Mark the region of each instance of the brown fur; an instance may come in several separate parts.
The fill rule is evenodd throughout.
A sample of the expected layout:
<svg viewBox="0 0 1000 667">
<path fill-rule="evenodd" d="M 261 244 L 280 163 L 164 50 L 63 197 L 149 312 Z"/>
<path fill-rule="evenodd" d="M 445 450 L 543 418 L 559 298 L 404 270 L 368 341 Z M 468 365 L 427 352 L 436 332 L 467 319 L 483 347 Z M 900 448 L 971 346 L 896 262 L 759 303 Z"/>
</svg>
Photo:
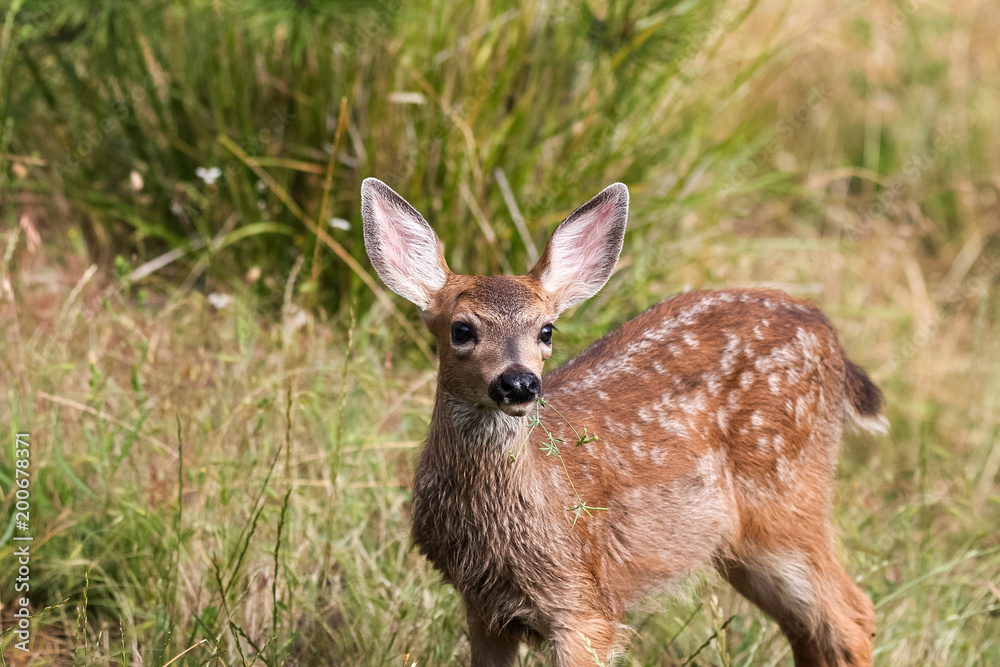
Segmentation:
<svg viewBox="0 0 1000 667">
<path fill-rule="evenodd" d="M 830 517 L 832 486 L 844 423 L 881 429 L 881 394 L 861 369 L 847 359 L 827 318 L 812 305 L 778 291 L 759 289 L 684 293 L 650 308 L 540 380 L 547 407 L 539 411 L 544 428 L 563 440 L 560 451 L 578 493 L 589 506 L 607 508 L 576 520 L 568 509 L 579 502 L 558 459 L 541 450 L 546 431 L 537 428 L 525 445 L 534 404 L 502 405 L 490 398 L 487 386 L 512 367 L 539 375 L 552 349 L 538 334 L 562 309 L 598 290 L 610 274 L 607 257 L 616 258 L 624 225 L 627 202 L 625 187 L 614 185 L 579 210 L 598 211 L 589 218 L 577 212 L 567 219 L 588 234 L 592 226 L 611 238 L 603 255 L 600 237 L 584 238 L 579 246 L 589 250 L 589 266 L 547 272 L 552 242 L 533 272 L 519 277 L 462 276 L 451 273 L 443 261 L 421 272 L 444 287 L 423 291 L 400 279 L 403 289 L 431 297 L 421 314 L 438 341 L 440 371 L 431 428 L 413 481 L 413 538 L 432 563 L 461 594 L 467 607 L 473 665 L 511 666 L 521 640 L 547 641 L 558 666 L 594 665 L 591 649 L 606 662 L 621 645 L 623 614 L 655 589 L 679 583 L 703 566 L 715 567 L 739 592 L 777 620 L 792 645 L 796 665 L 871 665 L 874 616 L 871 600 L 858 589 L 836 558 Z M 382 218 L 366 218 L 366 233 L 382 243 L 396 243 Z M 474 342 L 452 343 L 450 331 L 455 322 L 467 323 L 475 333 Z M 597 433 L 600 439 L 578 447 L 572 430 L 553 411 L 557 410 L 580 432 Z M 375 264 L 390 280 L 398 278 L 392 266 Z M 562 252 L 576 240 L 562 236 Z M 420 227 L 409 218 L 407 231 Z"/>
<path fill-rule="evenodd" d="M 599 433 L 600 440 L 574 448 L 572 431 L 548 409 L 541 412 L 544 426 L 566 441 L 561 450 L 579 493 L 590 505 L 609 508 L 573 523 L 566 509 L 576 503 L 560 465 L 538 448 L 544 436 L 540 428 L 515 464 L 509 458 L 526 434 L 525 421 L 488 406 L 455 406 L 440 387 L 431 430 L 414 482 L 414 539 L 431 561 L 463 595 L 477 627 L 489 629 L 489 643 L 508 644 L 521 636 L 550 639 L 561 664 L 590 664 L 576 631 L 586 633 L 599 655 L 609 654 L 619 638 L 616 628 L 626 610 L 654 588 L 681 581 L 705 563 L 715 566 L 739 591 L 777 619 L 792 642 L 797 664 L 868 664 L 871 660 L 872 608 L 833 555 L 830 521 L 831 487 L 847 397 L 861 370 L 846 360 L 833 329 L 817 309 L 784 293 L 762 290 L 684 294 L 654 306 L 543 379 L 544 397 L 578 429 Z M 445 353 L 441 365 L 442 385 L 461 371 Z M 778 394 L 771 391 L 770 376 L 777 375 Z M 521 294 L 533 294 L 529 278 Z"/>
</svg>

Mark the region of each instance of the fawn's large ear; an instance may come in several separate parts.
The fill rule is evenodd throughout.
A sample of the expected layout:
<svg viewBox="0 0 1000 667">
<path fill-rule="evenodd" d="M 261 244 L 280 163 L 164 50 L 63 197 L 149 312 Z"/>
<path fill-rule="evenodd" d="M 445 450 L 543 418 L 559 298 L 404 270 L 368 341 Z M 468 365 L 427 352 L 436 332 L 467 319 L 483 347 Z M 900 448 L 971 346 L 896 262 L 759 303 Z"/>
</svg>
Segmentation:
<svg viewBox="0 0 1000 667">
<path fill-rule="evenodd" d="M 614 183 L 577 209 L 560 224 L 554 232 L 543 254 L 529 275 L 538 279 L 545 290 L 554 296 L 559 312 L 594 295 L 606 284 L 612 273 L 621 252 L 627 219 L 629 197 L 627 187 L 621 183 Z"/>
<path fill-rule="evenodd" d="M 427 310 L 432 304 L 435 294 L 444 286 L 449 272 L 443 256 L 443 249 L 435 233 L 419 212 L 384 183 L 374 178 L 368 178 L 363 181 L 361 190 L 364 239 L 367 253 L 378 275 L 391 290 L 415 304 L 422 310 Z"/>
</svg>

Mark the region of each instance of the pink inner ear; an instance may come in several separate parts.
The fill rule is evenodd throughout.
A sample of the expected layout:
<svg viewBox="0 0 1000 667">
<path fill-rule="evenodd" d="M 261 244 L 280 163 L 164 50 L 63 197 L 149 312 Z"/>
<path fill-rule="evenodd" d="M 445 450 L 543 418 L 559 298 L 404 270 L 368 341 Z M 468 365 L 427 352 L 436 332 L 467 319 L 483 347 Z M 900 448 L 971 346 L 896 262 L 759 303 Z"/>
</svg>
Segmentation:
<svg viewBox="0 0 1000 667">
<path fill-rule="evenodd" d="M 379 219 L 391 222 L 379 226 L 380 249 L 386 262 L 399 272 L 412 277 L 417 273 L 414 265 L 425 253 L 432 252 L 436 257 L 436 239 L 431 238 L 432 234 L 423 222 L 414 218 L 411 212 L 398 208 L 388 200 L 378 199 L 375 203 Z"/>
<path fill-rule="evenodd" d="M 577 261 L 584 266 L 591 267 L 601 264 L 606 260 L 608 241 L 609 228 L 615 214 L 615 202 L 609 199 L 590 212 L 574 226 L 578 228 L 580 232 L 571 240 L 576 246 L 573 252 L 577 255 Z"/>
<path fill-rule="evenodd" d="M 392 201 L 379 197 L 372 202 L 376 219 L 381 221 L 377 228 L 380 255 L 392 275 L 382 279 L 394 281 L 392 287 L 409 298 L 427 301 L 429 290 L 441 289 L 445 281 L 445 275 L 440 264 L 437 237 L 424 221 L 411 210 L 396 206 Z"/>
<path fill-rule="evenodd" d="M 553 239 L 553 268 L 558 275 L 569 281 L 590 282 L 589 274 L 596 268 L 604 265 L 607 261 L 608 237 L 609 229 L 615 215 L 615 202 L 609 199 L 589 212 L 583 217 L 573 222 L 571 226 Z"/>
<path fill-rule="evenodd" d="M 543 287 L 556 297 L 559 309 L 563 310 L 592 296 L 603 287 L 610 276 L 618 255 L 615 240 L 620 238 L 620 233 L 616 228 L 619 223 L 624 224 L 621 198 L 613 196 L 605 196 L 591 208 L 577 214 L 558 228 L 551 239 L 548 265 L 540 277 Z"/>
<path fill-rule="evenodd" d="M 379 233 L 380 249 L 384 260 L 397 271 L 406 273 L 407 247 L 418 241 L 414 236 L 413 225 L 407 222 L 409 216 L 385 200 L 377 199 L 375 203 L 376 213 L 379 220 L 393 221 L 389 224 L 380 225 L 378 229 Z"/>
</svg>

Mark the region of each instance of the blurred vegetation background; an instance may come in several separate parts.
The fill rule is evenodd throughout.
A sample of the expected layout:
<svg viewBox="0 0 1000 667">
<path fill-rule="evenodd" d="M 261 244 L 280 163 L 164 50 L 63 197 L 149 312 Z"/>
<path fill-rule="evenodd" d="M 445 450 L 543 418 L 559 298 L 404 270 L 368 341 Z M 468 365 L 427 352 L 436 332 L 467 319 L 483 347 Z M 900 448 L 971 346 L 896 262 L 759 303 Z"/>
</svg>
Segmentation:
<svg viewBox="0 0 1000 667">
<path fill-rule="evenodd" d="M 848 351 L 886 391 L 893 434 L 881 440 L 848 439 L 842 459 L 836 510 L 848 569 L 876 601 L 879 665 L 986 665 L 1000 662 L 1000 369 L 997 336 L 1000 299 L 1000 43 L 1000 9 L 988 0 L 954 3 L 787 0 L 570 2 L 202 0 L 8 0 L 0 6 L 0 303 L 4 508 L 0 531 L 3 659 L 24 661 L 12 643 L 14 433 L 28 431 L 32 441 L 33 664 L 446 664 L 469 660 L 459 601 L 408 544 L 407 484 L 430 413 L 434 357 L 414 309 L 381 288 L 364 255 L 358 191 L 364 177 L 380 177 L 422 211 L 445 243 L 451 268 L 464 273 L 521 273 L 530 266 L 555 224 L 607 184 L 621 180 L 631 187 L 631 216 L 622 260 L 607 289 L 562 318 L 554 365 L 654 302 L 685 289 L 765 284 L 815 300 L 837 323 Z M 631 616 L 633 664 L 772 665 L 792 663 L 775 624 L 711 578 L 690 594 Z M 522 664 L 544 664 L 544 655 L 524 649 Z"/>
</svg>

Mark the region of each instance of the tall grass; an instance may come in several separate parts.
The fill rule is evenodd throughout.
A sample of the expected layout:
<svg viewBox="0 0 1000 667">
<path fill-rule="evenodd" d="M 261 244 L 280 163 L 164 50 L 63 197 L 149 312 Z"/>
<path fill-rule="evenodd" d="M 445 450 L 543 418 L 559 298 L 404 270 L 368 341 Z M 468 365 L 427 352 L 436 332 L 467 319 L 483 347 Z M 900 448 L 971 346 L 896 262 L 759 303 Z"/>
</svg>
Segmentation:
<svg viewBox="0 0 1000 667">
<path fill-rule="evenodd" d="M 945 9 L 924 3 L 630 2 L 578 6 L 574 3 L 335 3 L 204 0 L 181 2 L 14 2 L 0 11 L 0 216 L 5 226 L 0 282 L 4 430 L 32 433 L 34 559 L 32 567 L 33 649 L 38 664 L 366 664 L 467 662 L 468 645 L 460 602 L 408 545 L 407 484 L 430 411 L 434 371 L 411 308 L 377 296 L 366 280 L 357 187 L 368 174 L 384 179 L 423 211 L 444 241 L 452 268 L 466 272 L 524 271 L 560 217 L 611 181 L 624 180 L 632 192 L 630 225 L 620 269 L 604 292 L 561 319 L 555 364 L 655 301 L 683 289 L 767 283 L 815 299 L 837 322 L 847 349 L 887 391 L 892 436 L 846 442 L 835 508 L 847 566 L 875 601 L 878 613 L 877 663 L 987 665 L 999 660 L 1000 374 L 997 335 L 1000 271 L 1000 145 L 992 112 L 1000 103 L 999 12 L 984 0 Z M 631 616 L 634 664 L 791 664 L 776 625 L 711 579 L 680 597 Z M 12 524 L 0 523 L 2 630 L 10 628 L 7 593 L 13 590 Z M 0 458 L 6 516 L 12 516 L 10 448 Z M 0 639 L 5 661 L 21 660 L 8 631 Z M 542 664 L 545 656 L 524 649 L 523 664 Z"/>
<path fill-rule="evenodd" d="M 454 263 L 469 271 L 523 268 L 527 246 L 541 244 L 546 227 L 586 192 L 617 179 L 639 184 L 654 172 L 677 181 L 658 195 L 676 201 L 696 169 L 731 167 L 734 155 L 717 144 L 743 136 L 740 126 L 703 113 L 710 99 L 718 114 L 735 89 L 769 58 L 764 54 L 693 86 L 689 82 L 740 15 L 715 18 L 714 3 L 624 3 L 597 14 L 576 5 L 390 3 L 372 8 L 327 8 L 321 3 L 228 3 L 197 1 L 180 6 L 157 3 L 106 3 L 86 13 L 71 3 L 24 7 L 10 18 L 18 38 L 6 116 L 14 120 L 15 153 L 44 155 L 45 165 L 17 184 L 27 202 L 44 202 L 49 192 L 64 195 L 81 221 L 91 253 L 110 263 L 116 253 L 133 266 L 173 248 L 203 247 L 159 274 L 177 281 L 199 253 L 214 255 L 209 272 L 224 277 L 259 264 L 266 278 L 281 279 L 294 254 L 303 254 L 320 301 L 335 309 L 351 288 L 351 272 L 326 249 L 315 250 L 316 237 L 281 200 L 277 191 L 284 190 L 358 259 L 362 258 L 357 195 L 361 176 L 376 172 L 429 213 L 446 244 L 471 227 L 486 232 L 477 244 L 451 244 Z M 497 183 L 502 177 L 516 195 L 511 200 L 528 222 L 524 236 L 512 232 L 509 207 Z M 271 174 L 274 188 L 247 165 L 232 143 Z M 327 226 L 332 217 L 355 223 L 347 232 Z M 214 184 L 197 177 L 214 166 L 222 172 Z M 338 127 L 343 134 L 337 156 L 329 155 Z M 26 121 L 51 118 L 51 132 Z M 142 178 L 142 189 L 135 191 L 132 171 Z M 326 173 L 331 175 L 331 196 L 326 198 Z"/>
</svg>

